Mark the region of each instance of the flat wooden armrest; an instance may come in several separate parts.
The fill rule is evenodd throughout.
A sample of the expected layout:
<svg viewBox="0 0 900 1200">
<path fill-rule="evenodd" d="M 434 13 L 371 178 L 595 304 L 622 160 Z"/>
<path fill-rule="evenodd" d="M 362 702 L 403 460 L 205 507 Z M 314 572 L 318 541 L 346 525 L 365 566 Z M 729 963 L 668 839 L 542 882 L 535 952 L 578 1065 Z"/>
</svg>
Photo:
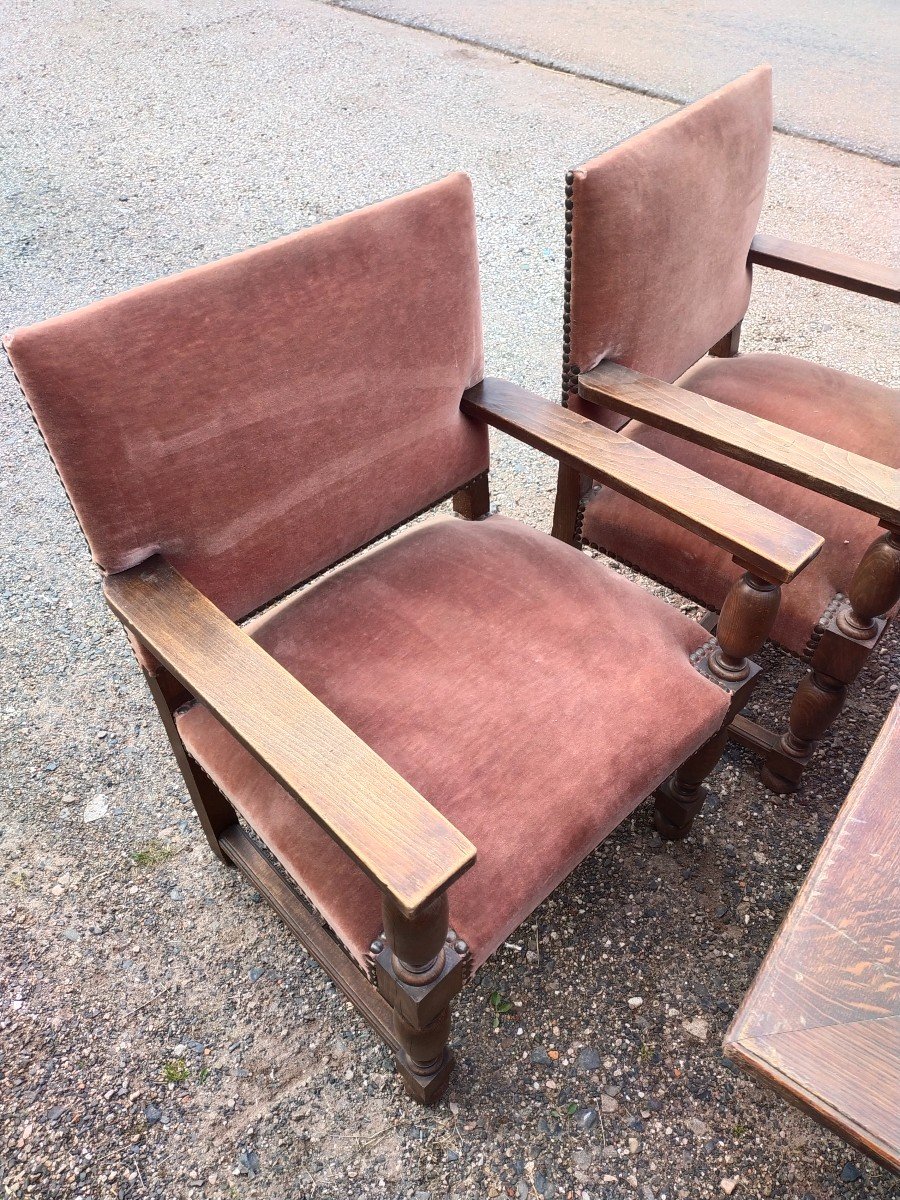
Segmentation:
<svg viewBox="0 0 900 1200">
<path fill-rule="evenodd" d="M 202 701 L 264 767 L 342 847 L 407 916 L 412 915 L 475 863 L 474 845 L 248 635 L 158 555 L 138 567 L 107 577 L 103 585 L 107 601 L 120 619 L 197 699 Z"/>
<path fill-rule="evenodd" d="M 749 262 L 799 276 L 823 282 L 851 291 L 896 303 L 900 300 L 900 270 L 883 265 L 867 262 L 841 253 L 833 252 L 768 235 L 758 234 L 753 239 L 749 255 Z"/>
<path fill-rule="evenodd" d="M 604 362 L 592 370 L 579 376 L 579 396 L 625 415 L 841 501 L 889 523 L 900 523 L 900 470 L 867 459 L 759 417 L 673 385 L 645 376 L 613 362 Z"/>
<path fill-rule="evenodd" d="M 786 583 L 814 558 L 824 542 L 821 537 L 710 480 L 601 425 L 502 380 L 488 379 L 464 393 L 462 408 L 468 415 L 479 418 L 670 519 L 731 553 L 742 566 L 775 583 Z"/>
</svg>

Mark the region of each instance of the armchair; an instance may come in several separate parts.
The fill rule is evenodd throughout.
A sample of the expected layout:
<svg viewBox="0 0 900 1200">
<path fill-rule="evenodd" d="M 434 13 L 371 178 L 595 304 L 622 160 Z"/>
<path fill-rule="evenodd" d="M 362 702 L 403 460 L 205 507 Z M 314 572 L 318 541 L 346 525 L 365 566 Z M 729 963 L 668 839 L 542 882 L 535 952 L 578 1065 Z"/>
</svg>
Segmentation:
<svg viewBox="0 0 900 1200">
<path fill-rule="evenodd" d="M 567 246 L 563 403 L 572 409 L 825 535 L 825 547 L 813 567 L 787 589 L 771 636 L 782 648 L 806 660 L 810 669 L 796 691 L 785 732 L 771 731 L 740 713 L 730 725 L 733 737 L 763 755 L 763 781 L 776 793 L 795 791 L 816 745 L 840 712 L 848 688 L 876 646 L 900 596 L 900 392 L 779 353 L 738 355 L 741 322 L 749 304 L 752 266 L 774 268 L 896 303 L 900 294 L 900 272 L 755 233 L 765 187 L 771 135 L 771 71 L 763 66 L 649 128 L 570 173 L 566 184 Z M 560 468 L 553 532 L 562 541 L 602 550 L 705 606 L 710 631 L 737 572 L 727 553 L 669 524 L 569 467 Z"/>
<path fill-rule="evenodd" d="M 106 599 L 130 635 L 211 849 L 247 876 L 393 1051 L 407 1090 L 421 1102 L 437 1100 L 450 1076 L 449 1005 L 473 972 L 599 842 L 652 792 L 662 835 L 684 837 L 703 802 L 703 780 L 719 758 L 731 717 L 756 682 L 755 654 L 777 614 L 779 591 L 819 553 L 820 537 L 592 422 L 499 381 L 483 379 L 474 210 L 469 180 L 458 175 L 264 246 L 13 333 L 4 344 L 102 573 Z M 744 571 L 726 601 L 717 648 L 689 618 L 558 541 L 489 511 L 487 426 L 494 425 L 613 486 L 733 555 Z M 456 515 L 413 519 L 451 495 Z"/>
</svg>

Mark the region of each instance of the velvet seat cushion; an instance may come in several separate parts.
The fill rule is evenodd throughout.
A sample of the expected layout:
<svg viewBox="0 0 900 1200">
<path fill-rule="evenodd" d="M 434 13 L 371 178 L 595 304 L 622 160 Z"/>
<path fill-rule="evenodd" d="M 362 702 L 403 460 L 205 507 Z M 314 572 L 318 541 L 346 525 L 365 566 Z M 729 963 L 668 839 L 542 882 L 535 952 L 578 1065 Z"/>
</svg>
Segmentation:
<svg viewBox="0 0 900 1200">
<path fill-rule="evenodd" d="M 900 468 L 900 392 L 838 371 L 788 356 L 754 353 L 728 359 L 706 358 L 678 381 L 685 388 L 890 466 Z M 782 604 L 772 638 L 788 650 L 801 655 L 816 622 L 837 591 L 846 593 L 852 574 L 868 545 L 881 532 L 874 517 L 805 488 L 638 422 L 629 422 L 622 433 L 823 535 L 826 544 L 815 561 L 782 591 Z M 741 572 L 727 553 L 634 503 L 604 489 L 590 499 L 583 518 L 582 540 L 630 564 L 718 612 L 730 585 Z"/>
<path fill-rule="evenodd" d="M 376 547 L 277 606 L 247 626 L 256 639 L 461 830 L 477 847 L 477 863 L 450 890 L 451 922 L 480 964 L 608 832 L 723 723 L 727 695 L 690 667 L 689 655 L 708 635 L 690 619 L 578 551 L 505 517 L 493 516 L 477 523 L 435 517 Z M 381 928 L 380 895 L 369 880 L 203 706 L 196 704 L 176 718 L 184 744 L 289 872 L 359 963 Z"/>
</svg>

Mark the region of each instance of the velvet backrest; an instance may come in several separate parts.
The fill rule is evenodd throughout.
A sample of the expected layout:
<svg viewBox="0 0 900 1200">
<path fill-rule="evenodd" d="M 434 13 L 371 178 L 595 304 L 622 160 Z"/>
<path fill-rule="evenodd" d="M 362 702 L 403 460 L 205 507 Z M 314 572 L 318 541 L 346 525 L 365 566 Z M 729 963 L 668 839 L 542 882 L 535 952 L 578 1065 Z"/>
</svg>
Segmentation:
<svg viewBox="0 0 900 1200">
<path fill-rule="evenodd" d="M 629 138 L 572 172 L 567 189 L 567 321 L 563 388 L 565 400 L 573 409 L 618 429 L 625 420 L 619 415 L 578 399 L 577 375 L 608 359 L 672 383 L 742 318 L 748 305 L 751 281 L 747 258 L 762 207 L 771 143 L 772 119 L 771 67 L 762 66 Z"/>
<path fill-rule="evenodd" d="M 97 562 L 106 573 L 120 572 L 159 552 L 232 618 L 242 617 L 433 503 L 488 467 L 487 428 L 460 414 L 461 393 L 483 377 L 482 332 L 473 198 L 469 178 L 456 175 L 226 259 L 176 275 L 10 334 L 3 342 Z"/>
</svg>

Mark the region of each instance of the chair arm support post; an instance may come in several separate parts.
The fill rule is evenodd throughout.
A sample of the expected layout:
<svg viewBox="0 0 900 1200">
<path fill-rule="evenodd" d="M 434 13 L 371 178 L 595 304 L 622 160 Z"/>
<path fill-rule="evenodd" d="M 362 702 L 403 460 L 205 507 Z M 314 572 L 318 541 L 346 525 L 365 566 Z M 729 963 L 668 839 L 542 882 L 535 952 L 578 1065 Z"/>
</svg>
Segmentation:
<svg viewBox="0 0 900 1200">
<path fill-rule="evenodd" d="M 399 1045 L 398 1064 L 408 1090 L 418 1099 L 432 1103 L 444 1089 L 453 1061 L 448 1045 L 450 1030 L 450 1004 L 469 976 L 469 948 L 449 926 L 449 902 L 445 892 L 424 906 L 412 917 L 405 915 L 387 896 L 382 899 L 383 934 L 371 945 L 370 954 L 377 988 L 393 1008 L 393 1029 Z"/>
<path fill-rule="evenodd" d="M 707 661 L 707 669 L 720 679 L 732 683 L 739 682 L 750 677 L 752 657 L 761 649 L 771 632 L 779 610 L 781 590 L 779 585 L 747 570 L 732 586 L 724 602 L 717 626 L 717 645 Z"/>
<path fill-rule="evenodd" d="M 900 526 L 876 538 L 866 551 L 856 569 L 848 589 L 848 605 L 837 613 L 836 622 L 841 631 L 849 637 L 859 640 L 871 639 L 877 631 L 877 619 L 888 613 L 900 599 Z"/>
<path fill-rule="evenodd" d="M 743 708 L 759 677 L 760 669 L 752 658 L 762 647 L 769 635 L 778 614 L 781 590 L 778 584 L 747 570 L 732 586 L 724 602 L 717 627 L 717 644 L 702 664 L 702 671 L 731 695 L 731 703 L 721 727 L 656 790 L 654 820 L 657 831 L 664 840 L 680 840 L 687 836 L 695 818 L 702 808 L 706 793 L 704 781 L 718 763 L 729 736 L 729 727 L 735 715 Z"/>
<path fill-rule="evenodd" d="M 382 900 L 382 913 L 385 937 L 391 951 L 391 962 L 397 977 L 408 985 L 421 986 L 433 981 L 441 972 L 445 958 L 445 946 L 449 925 L 449 901 L 445 891 L 411 917 L 406 916 L 385 896 Z"/>
</svg>

